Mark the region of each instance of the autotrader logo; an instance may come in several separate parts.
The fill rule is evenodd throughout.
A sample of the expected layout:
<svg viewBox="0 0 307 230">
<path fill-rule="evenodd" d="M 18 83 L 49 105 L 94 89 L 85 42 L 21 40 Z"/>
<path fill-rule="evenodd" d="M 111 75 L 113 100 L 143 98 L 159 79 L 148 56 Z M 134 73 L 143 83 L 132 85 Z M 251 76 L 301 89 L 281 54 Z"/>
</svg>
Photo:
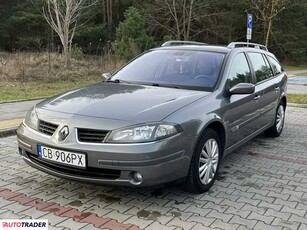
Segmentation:
<svg viewBox="0 0 307 230">
<path fill-rule="evenodd" d="M 13 230 L 17 229 L 24 230 L 48 230 L 48 220 L 29 220 L 23 219 L 25 220 L 0 220 L 0 230 L 10 229 Z"/>
<path fill-rule="evenodd" d="M 64 126 L 59 132 L 59 140 L 61 141 L 65 140 L 65 139 L 69 134 L 69 130 L 68 126 Z"/>
</svg>

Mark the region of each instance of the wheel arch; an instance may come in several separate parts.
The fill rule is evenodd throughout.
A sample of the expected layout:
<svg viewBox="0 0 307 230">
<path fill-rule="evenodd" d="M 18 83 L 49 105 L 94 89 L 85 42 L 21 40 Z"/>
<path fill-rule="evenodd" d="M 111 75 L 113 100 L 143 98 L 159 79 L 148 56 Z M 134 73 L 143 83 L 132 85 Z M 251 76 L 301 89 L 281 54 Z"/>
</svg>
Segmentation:
<svg viewBox="0 0 307 230">
<path fill-rule="evenodd" d="M 199 141 L 204 134 L 207 129 L 211 129 L 215 131 L 218 135 L 219 136 L 222 147 L 223 153 L 224 153 L 225 146 L 226 142 L 226 133 L 224 125 L 220 122 L 222 121 L 215 120 L 209 123 L 206 126 L 205 125 L 201 131 L 199 136 L 196 141 L 194 147 L 194 151 Z"/>
<path fill-rule="evenodd" d="M 285 95 L 284 94 L 280 101 L 282 101 L 284 103 L 285 109 L 287 106 L 287 99 Z"/>
</svg>

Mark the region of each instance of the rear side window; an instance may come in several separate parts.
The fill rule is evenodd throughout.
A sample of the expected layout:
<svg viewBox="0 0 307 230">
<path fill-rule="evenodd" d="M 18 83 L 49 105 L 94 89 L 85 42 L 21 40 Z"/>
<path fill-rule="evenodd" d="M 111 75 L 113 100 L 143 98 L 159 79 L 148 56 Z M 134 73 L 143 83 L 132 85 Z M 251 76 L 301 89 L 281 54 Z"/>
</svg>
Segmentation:
<svg viewBox="0 0 307 230">
<path fill-rule="evenodd" d="M 248 53 L 250 59 L 255 72 L 257 82 L 260 82 L 269 78 L 273 76 L 272 70 L 271 69 L 267 61 L 264 56 L 260 53 L 255 53 L 249 52 L 251 53 Z"/>
<path fill-rule="evenodd" d="M 228 81 L 230 88 L 239 83 L 251 83 L 251 74 L 249 66 L 245 56 L 244 53 L 239 53 L 234 57 L 230 71 L 228 78 Z"/>
<path fill-rule="evenodd" d="M 278 61 L 274 58 L 270 56 L 268 56 L 268 58 L 270 62 L 275 75 L 279 74 L 279 73 L 283 72 L 283 70 L 281 66 Z"/>
</svg>

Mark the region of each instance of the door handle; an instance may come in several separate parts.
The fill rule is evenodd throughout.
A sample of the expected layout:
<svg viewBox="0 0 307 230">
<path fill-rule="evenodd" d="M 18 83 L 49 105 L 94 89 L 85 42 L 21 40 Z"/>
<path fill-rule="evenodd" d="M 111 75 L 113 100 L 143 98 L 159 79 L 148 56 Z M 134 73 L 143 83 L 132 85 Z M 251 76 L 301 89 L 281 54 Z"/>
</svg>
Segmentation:
<svg viewBox="0 0 307 230">
<path fill-rule="evenodd" d="M 261 96 L 259 95 L 255 95 L 254 100 L 258 100 Z"/>
<path fill-rule="evenodd" d="M 280 87 L 278 85 L 276 88 L 275 86 L 275 91 L 278 91 Z"/>
</svg>

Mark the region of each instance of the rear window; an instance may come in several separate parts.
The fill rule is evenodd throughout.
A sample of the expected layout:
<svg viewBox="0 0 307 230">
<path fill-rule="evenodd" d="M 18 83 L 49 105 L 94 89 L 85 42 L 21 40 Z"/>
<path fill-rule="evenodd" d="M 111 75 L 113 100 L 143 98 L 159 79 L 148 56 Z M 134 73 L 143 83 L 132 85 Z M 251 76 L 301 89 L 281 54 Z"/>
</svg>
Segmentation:
<svg viewBox="0 0 307 230">
<path fill-rule="evenodd" d="M 268 62 L 265 58 L 261 53 L 255 53 L 249 52 L 248 54 L 249 56 L 255 72 L 257 82 L 260 82 L 269 78 L 273 76 L 273 74 Z"/>
<path fill-rule="evenodd" d="M 270 56 L 268 56 L 268 58 L 270 62 L 275 75 L 279 74 L 279 73 L 283 72 L 283 70 L 281 66 L 278 61 L 274 58 Z"/>
<path fill-rule="evenodd" d="M 131 62 L 116 73 L 112 78 L 112 80 L 119 79 L 131 82 L 143 84 L 153 84 L 163 86 L 175 86 L 179 88 L 185 88 L 198 89 L 213 90 L 219 74 L 225 54 L 219 53 L 198 51 L 176 50 L 156 50 L 145 53 Z"/>
</svg>

